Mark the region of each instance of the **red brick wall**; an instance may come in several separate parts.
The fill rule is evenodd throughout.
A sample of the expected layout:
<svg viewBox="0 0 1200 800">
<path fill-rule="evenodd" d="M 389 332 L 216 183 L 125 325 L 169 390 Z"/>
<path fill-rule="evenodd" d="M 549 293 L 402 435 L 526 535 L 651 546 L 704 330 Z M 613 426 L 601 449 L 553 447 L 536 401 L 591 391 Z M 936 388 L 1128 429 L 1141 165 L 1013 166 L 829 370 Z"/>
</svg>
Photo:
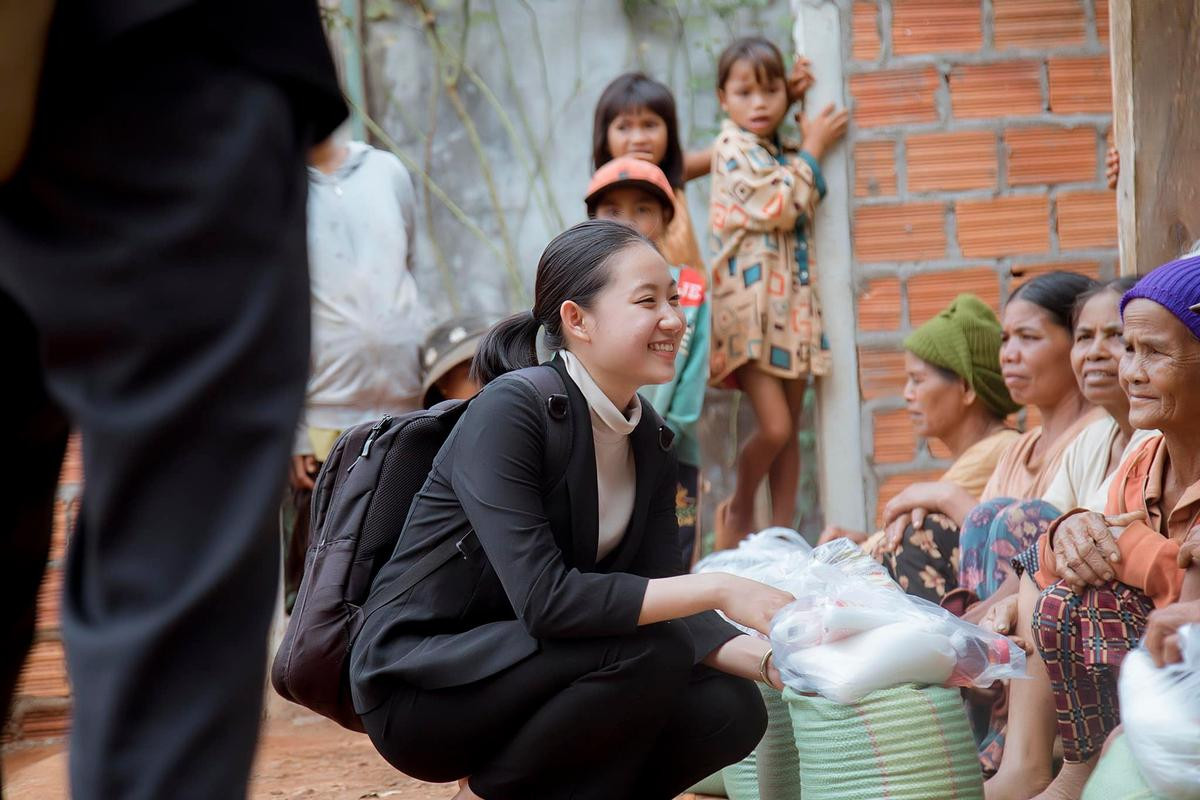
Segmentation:
<svg viewBox="0 0 1200 800">
<path fill-rule="evenodd" d="M 55 508 L 50 558 L 39 594 L 36 638 L 18 683 L 11 717 L 0 735 L 0 743 L 7 745 L 18 740 L 26 742 L 62 738 L 69 728 L 70 697 L 59 625 L 59 608 L 63 579 L 67 533 L 73 526 L 78 509 L 82 480 L 82 460 L 78 436 L 71 436 L 61 473 Z"/>
<path fill-rule="evenodd" d="M 1115 196 L 1104 188 L 1104 153 L 1111 120 L 1107 0 L 857 0 L 848 13 L 851 61 L 846 65 L 854 118 L 850 139 L 853 176 L 852 227 L 863 426 L 870 451 L 864 454 L 870 516 L 910 481 L 938 476 L 948 454 L 917 438 L 903 412 L 901 343 L 907 332 L 935 314 L 962 291 L 972 291 L 997 308 L 1014 285 L 1037 273 L 1066 267 L 1105 277 L 1116 273 Z"/>
</svg>

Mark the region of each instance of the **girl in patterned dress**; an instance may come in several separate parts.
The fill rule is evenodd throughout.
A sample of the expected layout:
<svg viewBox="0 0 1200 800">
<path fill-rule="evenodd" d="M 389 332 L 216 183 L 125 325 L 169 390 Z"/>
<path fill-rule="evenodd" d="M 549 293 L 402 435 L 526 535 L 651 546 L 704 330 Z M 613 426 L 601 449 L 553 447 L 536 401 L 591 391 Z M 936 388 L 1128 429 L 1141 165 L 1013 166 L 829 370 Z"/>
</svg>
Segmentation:
<svg viewBox="0 0 1200 800">
<path fill-rule="evenodd" d="M 778 131 L 790 106 L 784 62 L 777 47 L 760 36 L 735 40 L 721 55 L 718 65 L 718 99 L 727 116 L 713 148 L 710 225 L 713 242 L 711 384 L 736 387 L 748 394 L 758 425 L 739 453 L 735 493 L 716 510 L 717 548 L 731 547 L 754 528 L 754 495 L 763 478 L 769 478 L 772 525 L 794 526 L 800 462 L 797 426 L 808 376 L 828 374 L 829 358 L 809 255 L 808 229 L 817 203 L 826 190 L 818 159 L 845 133 L 849 114 L 830 105 L 810 119 L 797 115 L 804 136 L 803 145 L 781 138 Z"/>
</svg>

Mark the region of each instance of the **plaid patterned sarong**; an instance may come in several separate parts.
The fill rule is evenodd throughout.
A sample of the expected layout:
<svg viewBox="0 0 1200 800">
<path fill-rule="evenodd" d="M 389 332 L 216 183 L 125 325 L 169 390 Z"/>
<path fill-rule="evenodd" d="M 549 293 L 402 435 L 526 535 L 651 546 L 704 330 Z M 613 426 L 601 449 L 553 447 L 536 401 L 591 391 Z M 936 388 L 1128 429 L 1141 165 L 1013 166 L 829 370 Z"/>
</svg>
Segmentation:
<svg viewBox="0 0 1200 800">
<path fill-rule="evenodd" d="M 1063 742 L 1064 761 L 1077 763 L 1086 761 L 1099 751 L 1108 735 L 1120 723 L 1117 690 L 1117 671 L 1126 654 L 1136 647 L 1145 629 L 1153 603 L 1142 591 L 1119 583 L 1089 588 L 1077 595 L 1061 581 L 1042 591 L 1035 609 L 1033 637 L 1047 669 L 1055 699 L 1058 730 Z"/>
</svg>

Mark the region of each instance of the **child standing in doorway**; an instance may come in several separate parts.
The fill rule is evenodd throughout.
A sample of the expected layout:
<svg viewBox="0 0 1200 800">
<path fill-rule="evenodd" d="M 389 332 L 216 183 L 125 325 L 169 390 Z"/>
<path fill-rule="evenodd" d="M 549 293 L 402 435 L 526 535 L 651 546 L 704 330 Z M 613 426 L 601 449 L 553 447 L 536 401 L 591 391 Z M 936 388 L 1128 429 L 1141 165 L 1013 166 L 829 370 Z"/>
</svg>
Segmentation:
<svg viewBox="0 0 1200 800">
<path fill-rule="evenodd" d="M 678 464 L 678 484 L 676 492 L 676 515 L 679 526 L 680 546 L 685 562 L 690 563 L 696 554 L 699 500 L 700 449 L 696 428 L 701 413 L 708 374 L 709 313 L 705 275 L 700 269 L 672 264 L 668 258 L 672 276 L 676 282 L 679 309 L 685 320 L 685 330 L 676 351 L 674 378 L 669 382 L 643 387 L 640 392 L 662 416 L 675 435 L 674 443 Z M 585 200 L 589 218 L 609 219 L 630 225 L 661 248 L 676 207 L 671 186 L 662 170 L 648 161 L 626 156 L 611 160 L 598 169 L 590 182 Z"/>
<path fill-rule="evenodd" d="M 827 375 L 830 365 L 814 278 L 809 259 L 809 230 L 816 205 L 826 191 L 819 158 L 847 131 L 848 113 L 829 105 L 813 118 L 799 117 L 804 143 L 786 140 L 778 134 L 790 104 L 785 67 L 779 50 L 765 38 L 749 37 L 736 40 L 719 56 L 717 95 L 726 117 L 713 148 L 710 224 L 716 256 L 713 261 L 711 383 L 740 388 L 750 400 L 758 426 L 739 452 L 735 493 L 716 508 L 716 548 L 730 548 L 754 528 L 754 496 L 764 477 L 769 481 L 772 525 L 794 527 L 800 467 L 797 427 L 809 376 Z"/>
</svg>

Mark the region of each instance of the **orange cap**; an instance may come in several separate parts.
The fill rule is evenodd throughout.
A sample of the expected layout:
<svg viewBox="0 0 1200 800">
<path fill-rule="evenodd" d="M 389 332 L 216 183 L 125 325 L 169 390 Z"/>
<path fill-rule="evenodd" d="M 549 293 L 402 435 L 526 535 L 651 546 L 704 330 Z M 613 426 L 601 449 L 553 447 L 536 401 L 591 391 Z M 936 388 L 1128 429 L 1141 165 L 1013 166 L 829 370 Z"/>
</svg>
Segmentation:
<svg viewBox="0 0 1200 800">
<path fill-rule="evenodd" d="M 588 186 L 585 201 L 590 214 L 595 207 L 604 191 L 620 186 L 635 186 L 649 192 L 663 204 L 665 221 L 669 224 L 674 214 L 674 199 L 672 187 L 661 169 L 653 163 L 631 156 L 623 156 L 605 163 L 594 173 Z"/>
</svg>

